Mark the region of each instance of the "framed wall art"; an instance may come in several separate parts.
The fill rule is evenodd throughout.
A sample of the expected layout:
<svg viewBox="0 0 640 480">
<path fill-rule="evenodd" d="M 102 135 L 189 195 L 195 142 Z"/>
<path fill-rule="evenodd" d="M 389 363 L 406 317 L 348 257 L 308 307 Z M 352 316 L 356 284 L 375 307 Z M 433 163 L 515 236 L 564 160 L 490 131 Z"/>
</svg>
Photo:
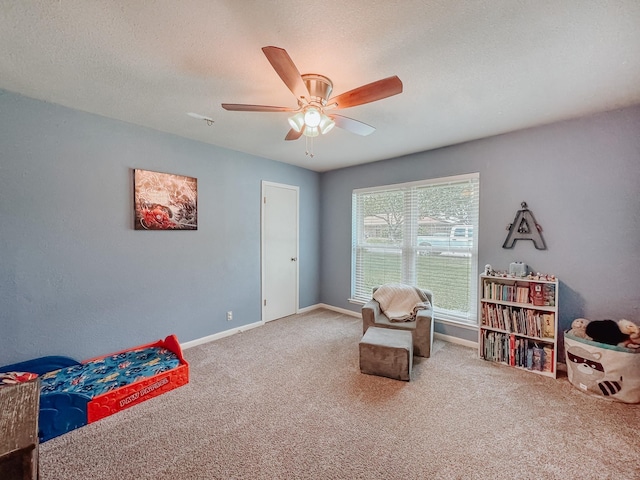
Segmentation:
<svg viewBox="0 0 640 480">
<path fill-rule="evenodd" d="M 134 192 L 135 230 L 197 230 L 197 179 L 192 177 L 171 174 L 139 169 L 134 169 Z"/>
</svg>

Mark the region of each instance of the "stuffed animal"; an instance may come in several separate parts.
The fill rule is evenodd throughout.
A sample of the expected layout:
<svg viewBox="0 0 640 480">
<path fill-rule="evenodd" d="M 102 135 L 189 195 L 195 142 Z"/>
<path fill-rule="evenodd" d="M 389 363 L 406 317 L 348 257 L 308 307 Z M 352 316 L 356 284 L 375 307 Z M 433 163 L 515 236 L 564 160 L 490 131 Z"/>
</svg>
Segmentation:
<svg viewBox="0 0 640 480">
<path fill-rule="evenodd" d="M 619 328 L 622 333 L 628 335 L 629 337 L 628 339 L 620 343 L 619 346 L 636 349 L 640 347 L 640 326 L 630 321 L 625 319 L 620 319 L 618 323 Z"/>
<path fill-rule="evenodd" d="M 577 337 L 589 340 L 593 340 L 586 333 L 586 328 L 590 321 L 584 318 L 577 318 L 572 322 L 571 327 L 570 334 Z"/>
<path fill-rule="evenodd" d="M 622 332 L 619 327 L 617 322 L 609 319 L 604 320 L 595 320 L 588 323 L 585 329 L 586 335 L 587 335 L 597 342 L 613 345 L 617 345 L 629 339 L 629 335 Z"/>
</svg>

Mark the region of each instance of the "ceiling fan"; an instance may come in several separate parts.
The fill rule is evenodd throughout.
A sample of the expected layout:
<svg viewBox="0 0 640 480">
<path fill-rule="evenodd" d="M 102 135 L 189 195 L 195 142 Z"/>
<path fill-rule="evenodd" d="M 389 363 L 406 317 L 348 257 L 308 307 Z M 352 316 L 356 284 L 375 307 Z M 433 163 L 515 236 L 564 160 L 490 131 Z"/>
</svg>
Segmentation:
<svg viewBox="0 0 640 480">
<path fill-rule="evenodd" d="M 291 127 L 284 140 L 296 140 L 303 135 L 311 138 L 328 133 L 335 125 L 355 134 L 365 136 L 374 132 L 376 128 L 354 119 L 328 112 L 360 105 L 376 101 L 401 93 L 404 85 L 396 75 L 364 85 L 334 97 L 330 97 L 333 89 L 333 82 L 325 76 L 317 74 L 300 74 L 286 50 L 273 46 L 266 46 L 261 49 L 276 72 L 296 98 L 298 104 L 297 108 L 273 106 L 222 103 L 224 110 L 235 111 L 268 112 L 295 112 L 288 120 Z"/>
</svg>

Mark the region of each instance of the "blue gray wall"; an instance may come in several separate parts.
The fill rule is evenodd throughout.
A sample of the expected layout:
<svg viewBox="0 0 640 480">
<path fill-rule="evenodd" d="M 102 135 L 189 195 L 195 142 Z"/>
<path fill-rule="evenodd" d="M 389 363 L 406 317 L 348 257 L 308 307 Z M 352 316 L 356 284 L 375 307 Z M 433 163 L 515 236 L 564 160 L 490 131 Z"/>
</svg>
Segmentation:
<svg viewBox="0 0 640 480">
<path fill-rule="evenodd" d="M 310 171 L 41 102 L 0 90 L 0 365 L 46 355 L 67 355 L 81 359 L 125 348 L 176 333 L 182 343 L 260 320 L 260 182 L 264 180 L 300 186 L 300 307 L 323 303 L 359 312 L 359 307 L 347 301 L 350 293 L 351 191 L 357 188 L 480 171 L 479 265 L 505 269 L 512 260 L 523 261 L 536 271 L 555 273 L 560 279 L 560 321 L 563 329 L 576 317 L 640 320 L 640 106 L 509 134 L 409 156 L 320 174 Z M 194 232 L 134 232 L 132 224 L 132 168 L 142 168 L 198 177 L 199 229 Z M 521 201 L 526 201 L 543 229 L 548 250 L 536 251 L 531 242 L 518 241 L 512 251 L 500 248 Z M 476 332 L 439 323 L 439 332 L 476 341 Z M 234 310 L 234 321 L 226 322 L 226 310 Z"/>
<path fill-rule="evenodd" d="M 404 157 L 328 172 L 322 175 L 321 221 L 323 236 L 321 251 L 321 296 L 324 303 L 356 311 L 360 308 L 347 302 L 350 294 L 351 197 L 352 189 L 476 172 L 480 172 L 479 272 L 488 264 L 505 271 L 511 261 L 522 261 L 535 271 L 555 274 L 561 281 L 559 294 L 560 328 L 567 328 L 575 317 L 640 320 L 640 125 L 640 106 L 503 135 Z M 507 225 L 513 221 L 522 201 L 526 201 L 542 230 L 548 249 L 543 251 L 536 250 L 531 241 L 518 240 L 513 249 L 503 249 Z M 437 323 L 436 331 L 476 341 L 477 332 Z"/>
<path fill-rule="evenodd" d="M 182 343 L 260 320 L 260 196 L 262 180 L 300 186 L 300 308 L 320 302 L 319 273 L 320 223 L 320 174 L 311 171 L 227 150 L 0 91 L 0 365 L 46 355 L 65 355 L 82 359 L 153 341 L 174 332 Z M 199 226 L 197 231 L 133 231 L 132 171 L 134 167 L 198 177 Z M 234 311 L 233 321 L 226 322 L 226 311 Z"/>
</svg>

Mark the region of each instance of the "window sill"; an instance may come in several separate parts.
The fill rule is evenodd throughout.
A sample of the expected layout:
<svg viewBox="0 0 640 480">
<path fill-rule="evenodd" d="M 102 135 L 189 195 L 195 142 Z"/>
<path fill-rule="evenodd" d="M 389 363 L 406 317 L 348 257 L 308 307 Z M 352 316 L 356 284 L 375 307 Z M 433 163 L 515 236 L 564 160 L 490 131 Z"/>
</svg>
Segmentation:
<svg viewBox="0 0 640 480">
<path fill-rule="evenodd" d="M 366 302 L 365 302 L 361 300 L 349 298 L 348 301 L 349 303 L 362 306 L 365 305 Z"/>
</svg>

